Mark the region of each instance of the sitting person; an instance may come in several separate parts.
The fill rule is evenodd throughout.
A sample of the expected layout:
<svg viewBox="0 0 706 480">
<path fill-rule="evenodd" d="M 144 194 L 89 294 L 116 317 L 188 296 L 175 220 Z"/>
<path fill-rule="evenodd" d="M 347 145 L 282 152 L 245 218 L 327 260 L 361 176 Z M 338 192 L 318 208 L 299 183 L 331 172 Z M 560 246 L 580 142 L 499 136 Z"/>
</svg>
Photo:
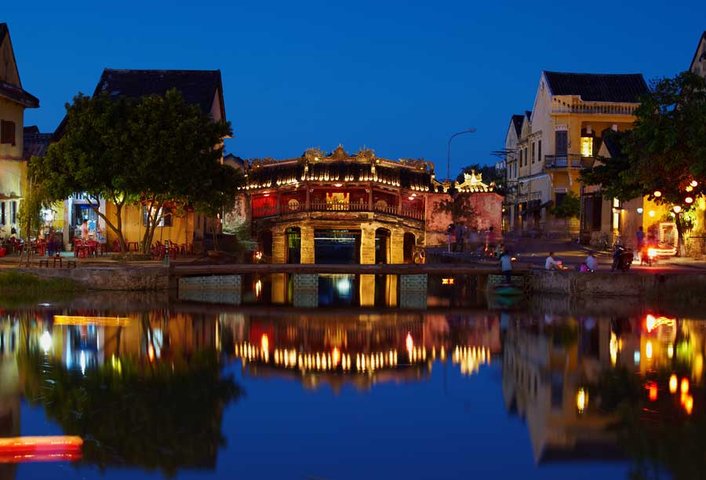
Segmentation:
<svg viewBox="0 0 706 480">
<path fill-rule="evenodd" d="M 596 257 L 595 256 L 593 251 L 589 251 L 587 256 L 584 262 L 589 272 L 590 271 L 596 271 L 598 268 L 598 261 Z"/>
<path fill-rule="evenodd" d="M 561 270 L 563 269 L 561 261 L 556 260 L 554 257 L 554 252 L 549 252 L 549 256 L 546 258 L 545 263 L 545 269 L 548 270 Z"/>
</svg>

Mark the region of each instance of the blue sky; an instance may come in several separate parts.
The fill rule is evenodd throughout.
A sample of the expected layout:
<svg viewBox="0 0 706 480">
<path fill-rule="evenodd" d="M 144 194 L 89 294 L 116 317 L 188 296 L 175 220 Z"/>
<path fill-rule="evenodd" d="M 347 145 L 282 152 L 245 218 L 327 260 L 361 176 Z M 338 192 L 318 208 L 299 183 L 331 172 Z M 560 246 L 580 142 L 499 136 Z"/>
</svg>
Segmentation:
<svg viewBox="0 0 706 480">
<path fill-rule="evenodd" d="M 455 132 L 473 126 L 478 132 L 457 137 L 452 143 L 452 173 L 467 164 L 495 162 L 491 152 L 502 148 L 510 116 L 531 108 L 541 70 L 600 73 L 643 73 L 648 80 L 677 73 L 688 67 L 700 36 L 706 28 L 706 1 L 660 1 L 597 2 L 443 1 L 271 1 L 267 2 L 154 0 L 111 2 L 61 2 L 40 0 L 32 2 L 6 2 L 0 11 L 0 21 L 8 22 L 24 88 L 41 99 L 41 108 L 27 112 L 26 124 L 37 124 L 44 131 L 54 130 L 64 114 L 64 106 L 77 92 L 92 93 L 103 68 L 218 69 L 222 71 L 227 114 L 236 134 L 228 143 L 228 151 L 245 158 L 267 157 L 286 158 L 300 155 L 309 146 L 331 151 L 340 143 L 350 152 L 366 146 L 385 158 L 422 158 L 435 162 L 439 173 L 445 175 L 448 138 Z"/>
</svg>

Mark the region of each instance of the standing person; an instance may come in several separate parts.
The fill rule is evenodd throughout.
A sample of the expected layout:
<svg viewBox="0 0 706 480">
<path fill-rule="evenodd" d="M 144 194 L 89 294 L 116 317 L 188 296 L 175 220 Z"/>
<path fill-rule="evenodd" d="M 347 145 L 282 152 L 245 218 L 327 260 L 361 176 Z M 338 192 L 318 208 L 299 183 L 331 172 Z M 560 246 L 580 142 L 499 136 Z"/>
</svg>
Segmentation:
<svg viewBox="0 0 706 480">
<path fill-rule="evenodd" d="M 501 271 L 505 277 L 506 284 L 511 284 L 512 280 L 511 281 L 512 267 L 512 259 L 509 250 L 505 248 L 502 253 L 500 257 L 500 261 Z"/>
<path fill-rule="evenodd" d="M 81 226 L 81 237 L 84 241 L 88 239 L 88 232 L 89 230 L 88 225 L 88 221 L 86 220 L 84 220 Z"/>
</svg>

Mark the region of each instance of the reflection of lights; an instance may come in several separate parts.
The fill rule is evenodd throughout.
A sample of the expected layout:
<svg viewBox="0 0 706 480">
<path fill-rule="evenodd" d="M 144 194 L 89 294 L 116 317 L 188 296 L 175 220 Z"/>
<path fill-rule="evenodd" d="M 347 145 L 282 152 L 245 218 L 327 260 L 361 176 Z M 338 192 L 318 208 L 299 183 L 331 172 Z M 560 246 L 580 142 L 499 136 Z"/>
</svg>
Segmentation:
<svg viewBox="0 0 706 480">
<path fill-rule="evenodd" d="M 661 191 L 658 190 L 653 193 L 653 196 L 658 198 L 661 197 L 662 194 Z"/>
<path fill-rule="evenodd" d="M 262 291 L 262 281 L 258 279 L 255 284 L 255 294 L 256 298 L 260 298 Z"/>
<path fill-rule="evenodd" d="M 611 332 L 610 340 L 609 345 L 609 349 L 611 364 L 613 366 L 615 366 L 617 362 L 618 345 L 618 341 L 617 337 L 614 332 Z"/>
<path fill-rule="evenodd" d="M 79 363 L 81 371 L 82 374 L 85 375 L 87 361 L 85 352 L 81 350 L 79 358 Z"/>
<path fill-rule="evenodd" d="M 47 331 L 45 331 L 41 336 L 39 340 L 40 346 L 46 355 L 51 349 L 52 347 L 52 339 L 51 334 Z"/>
<path fill-rule="evenodd" d="M 693 191 L 693 187 L 690 185 L 689 185 L 685 187 L 685 191 L 688 192 L 689 192 Z"/>
<path fill-rule="evenodd" d="M 340 352 L 338 348 L 336 347 L 335 346 L 332 352 L 332 358 L 331 358 L 333 366 L 337 366 L 340 360 Z"/>
<path fill-rule="evenodd" d="M 683 399 L 682 398 L 682 402 L 685 412 L 690 416 L 693 410 L 693 396 L 689 395 L 685 395 Z"/>
<path fill-rule="evenodd" d="M 641 358 L 640 352 L 639 350 L 635 350 L 633 356 L 634 364 L 639 366 Z"/>
<path fill-rule="evenodd" d="M 666 326 L 673 327 L 675 323 L 675 318 L 668 318 L 663 316 L 657 317 L 648 313 L 645 318 L 644 326 L 648 333 L 650 333 L 657 328 L 661 326 Z"/>
<path fill-rule="evenodd" d="M 475 347 L 465 346 L 463 347 L 456 347 L 452 354 L 452 363 L 461 365 L 460 366 L 461 373 L 465 375 L 471 375 L 478 371 L 481 365 L 489 363 L 491 358 L 490 351 L 484 347 Z"/>
<path fill-rule="evenodd" d="M 657 255 L 657 250 L 654 248 L 648 248 L 647 254 L 649 258 L 650 258 L 654 259 Z"/>
<path fill-rule="evenodd" d="M 409 331 L 406 337 L 405 343 L 407 351 L 411 354 L 412 350 L 413 352 L 414 343 L 413 339 L 410 332 Z"/>
<path fill-rule="evenodd" d="M 645 348 L 645 355 L 648 360 L 652 358 L 653 354 L 653 346 L 651 341 L 649 339 L 646 343 Z"/>
<path fill-rule="evenodd" d="M 15 463 L 31 461 L 71 461 L 80 459 L 83 440 L 77 436 L 27 436 L 25 437 L 18 437 L 0 438 L 0 464 L 5 463 Z"/>
<path fill-rule="evenodd" d="M 673 207 L 673 211 L 676 213 L 680 213 L 682 209 L 681 206 L 677 205 L 674 205 Z"/>
<path fill-rule="evenodd" d="M 672 374 L 669 379 L 669 390 L 672 394 L 676 393 L 678 386 L 678 379 L 676 374 Z"/>
<path fill-rule="evenodd" d="M 685 395 L 689 393 L 690 385 L 688 378 L 685 377 L 681 380 L 680 385 L 680 391 L 682 395 Z"/>
<path fill-rule="evenodd" d="M 154 346 L 150 343 L 148 346 L 147 350 L 148 358 L 150 362 L 154 362 L 155 358 L 155 351 Z"/>
<path fill-rule="evenodd" d="M 454 285 L 454 278 L 442 278 L 442 285 Z"/>
<path fill-rule="evenodd" d="M 257 261 L 258 261 L 262 260 L 263 256 L 263 252 L 258 250 L 253 253 L 253 258 Z"/>
<path fill-rule="evenodd" d="M 583 413 L 588 405 L 588 392 L 584 388 L 580 388 L 577 393 L 576 398 L 576 403 L 577 409 L 579 413 Z"/>
<path fill-rule="evenodd" d="M 338 279 L 336 283 L 336 288 L 339 293 L 340 294 L 345 296 L 349 294 L 351 290 L 351 283 L 350 279 L 346 276 L 343 277 Z"/>
<path fill-rule="evenodd" d="M 117 327 L 126 326 L 129 324 L 129 318 L 125 317 L 107 317 L 85 316 L 54 315 L 54 324 L 59 325 L 82 326 L 86 325 L 107 326 Z"/>
<path fill-rule="evenodd" d="M 111 366 L 116 373 L 121 374 L 122 372 L 122 365 L 121 360 L 120 358 L 115 356 L 116 355 L 112 355 L 111 360 Z"/>
<path fill-rule="evenodd" d="M 658 396 L 658 388 L 656 382 L 652 381 L 648 382 L 647 381 L 646 387 L 648 391 L 648 399 L 653 402 L 657 400 Z"/>
<path fill-rule="evenodd" d="M 674 348 L 672 344 L 669 344 L 667 348 L 667 355 L 669 359 L 672 359 L 673 357 L 674 352 Z"/>
</svg>

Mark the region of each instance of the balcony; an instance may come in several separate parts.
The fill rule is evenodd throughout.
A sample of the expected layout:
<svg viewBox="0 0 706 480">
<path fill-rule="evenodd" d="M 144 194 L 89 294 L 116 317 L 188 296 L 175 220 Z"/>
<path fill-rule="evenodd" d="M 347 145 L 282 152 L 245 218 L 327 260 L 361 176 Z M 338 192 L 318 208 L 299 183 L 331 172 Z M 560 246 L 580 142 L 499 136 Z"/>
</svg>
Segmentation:
<svg viewBox="0 0 706 480">
<path fill-rule="evenodd" d="M 545 155 L 544 166 L 547 169 L 583 169 L 592 167 L 595 161 L 595 157 L 585 157 L 578 154 L 566 154 L 562 155 Z"/>
<path fill-rule="evenodd" d="M 604 103 L 600 102 L 596 103 L 586 103 L 584 102 L 572 104 L 561 102 L 555 100 L 552 109 L 552 114 L 577 114 L 600 115 L 633 115 L 639 104 L 624 104 Z"/>
<path fill-rule="evenodd" d="M 423 221 L 424 219 L 424 210 L 420 208 L 407 208 L 394 205 L 390 206 L 381 201 L 374 204 L 350 202 L 351 203 L 335 202 L 331 203 L 327 202 L 311 202 L 308 207 L 300 203 L 279 206 L 275 205 L 271 205 L 259 207 L 253 207 L 252 212 L 252 218 L 256 219 L 260 218 L 278 216 L 308 212 L 371 212 L 402 217 Z"/>
</svg>

